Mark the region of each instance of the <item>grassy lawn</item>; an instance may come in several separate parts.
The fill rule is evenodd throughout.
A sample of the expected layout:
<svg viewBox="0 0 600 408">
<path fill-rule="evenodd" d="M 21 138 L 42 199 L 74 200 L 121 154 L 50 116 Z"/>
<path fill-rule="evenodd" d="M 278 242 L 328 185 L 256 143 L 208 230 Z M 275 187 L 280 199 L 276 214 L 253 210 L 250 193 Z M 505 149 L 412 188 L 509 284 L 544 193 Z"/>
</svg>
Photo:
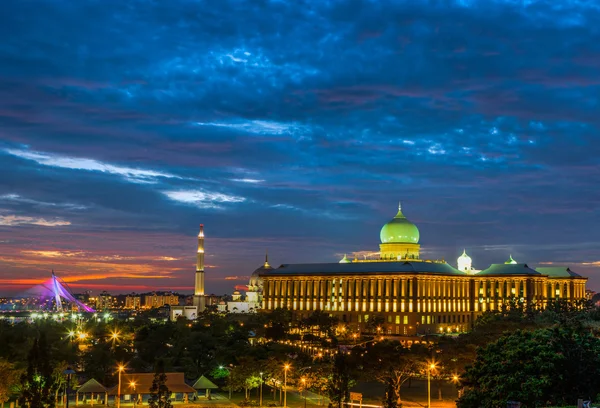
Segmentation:
<svg viewBox="0 0 600 408">
<path fill-rule="evenodd" d="M 421 380 L 412 380 L 409 388 L 408 382 L 404 384 L 401 390 L 401 398 L 404 407 L 423 407 L 427 406 L 427 381 Z M 451 383 L 444 383 L 442 386 L 442 400 L 438 400 L 438 390 L 437 385 L 432 382 L 431 387 L 431 407 L 446 408 L 455 407 L 455 401 L 458 395 L 456 387 Z M 381 405 L 385 392 L 385 388 L 383 384 L 377 382 L 367 383 L 362 382 L 356 385 L 351 391 L 363 393 L 363 403 L 377 405 Z"/>
<path fill-rule="evenodd" d="M 407 382 L 402 388 L 402 402 L 404 407 L 427 407 L 427 382 L 422 380 L 413 380 L 409 387 Z M 432 408 L 454 408 L 458 392 L 455 386 L 449 382 L 442 385 L 442 400 L 438 400 L 438 389 L 436 383 L 431 383 L 431 404 Z M 359 392 L 363 394 L 363 403 L 371 405 L 382 405 L 384 393 L 384 386 L 378 382 L 368 383 L 363 382 L 356 385 L 352 390 L 354 392 Z M 320 397 L 314 393 L 308 392 L 306 400 L 306 408 L 322 408 L 327 407 L 328 401 L 326 397 Z M 288 390 L 287 397 L 287 403 L 288 407 L 297 408 L 304 408 L 304 396 L 293 390 Z M 263 389 L 263 406 L 281 406 L 279 393 L 278 391 L 274 401 L 271 389 L 265 386 Z M 231 401 L 236 404 L 240 404 L 245 398 L 244 392 L 234 392 Z M 258 404 L 259 400 L 259 396 L 257 390 L 251 390 L 249 400 Z M 218 393 L 225 398 L 228 398 L 228 393 L 221 391 Z"/>
<path fill-rule="evenodd" d="M 326 397 L 320 397 L 316 394 L 307 391 L 306 398 L 306 408 L 322 408 L 327 406 L 328 401 Z M 305 405 L 304 395 L 300 395 L 296 390 L 288 390 L 287 397 L 287 407 L 301 408 Z M 273 404 L 280 407 L 284 404 L 280 404 L 280 394 L 278 390 L 274 400 L 271 388 L 265 386 L 263 389 L 263 406 L 268 407 L 269 405 L 273 406 Z M 242 392 L 233 392 L 231 400 L 232 402 L 239 405 L 245 398 L 245 394 Z M 251 390 L 249 400 L 258 404 L 259 400 L 259 395 L 256 390 Z M 226 392 L 220 391 L 220 395 L 228 397 L 228 393 Z M 283 402 L 283 395 L 281 398 Z"/>
</svg>

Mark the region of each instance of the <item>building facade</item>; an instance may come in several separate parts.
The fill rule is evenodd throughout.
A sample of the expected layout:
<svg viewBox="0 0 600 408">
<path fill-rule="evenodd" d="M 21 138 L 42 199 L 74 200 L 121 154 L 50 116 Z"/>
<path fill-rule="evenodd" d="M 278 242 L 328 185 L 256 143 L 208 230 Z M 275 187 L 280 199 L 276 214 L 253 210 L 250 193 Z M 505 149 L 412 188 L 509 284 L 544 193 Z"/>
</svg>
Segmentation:
<svg viewBox="0 0 600 408">
<path fill-rule="evenodd" d="M 503 264 L 494 264 L 480 271 L 474 269 L 466 252 L 457 259 L 457 268 L 438 260 L 424 260 L 420 258 L 419 232 L 416 226 L 405 218 L 400 208 L 397 215 L 382 228 L 380 250 L 373 259 L 348 259 L 345 255 L 339 263 L 284 264 L 277 268 L 266 265 L 256 270 L 262 281 L 262 309 L 266 311 L 282 308 L 290 309 L 296 318 L 306 317 L 316 310 L 325 311 L 346 323 L 355 330 L 362 330 L 375 315 L 383 318 L 385 334 L 408 335 L 467 331 L 480 314 L 488 310 L 498 310 L 505 302 L 517 302 L 542 308 L 555 299 L 577 300 L 586 298 L 586 279 L 565 267 L 543 267 L 533 268 L 524 263 L 518 263 L 511 258 Z"/>
<path fill-rule="evenodd" d="M 153 293 L 144 296 L 144 308 L 157 308 L 161 307 L 165 305 L 170 305 L 174 306 L 179 304 L 179 296 L 168 292 L 162 294 Z"/>
<path fill-rule="evenodd" d="M 127 295 L 125 299 L 125 308 L 128 309 L 132 309 L 136 310 L 141 308 L 141 296 L 136 295 L 134 294 L 130 294 L 132 295 Z"/>
</svg>

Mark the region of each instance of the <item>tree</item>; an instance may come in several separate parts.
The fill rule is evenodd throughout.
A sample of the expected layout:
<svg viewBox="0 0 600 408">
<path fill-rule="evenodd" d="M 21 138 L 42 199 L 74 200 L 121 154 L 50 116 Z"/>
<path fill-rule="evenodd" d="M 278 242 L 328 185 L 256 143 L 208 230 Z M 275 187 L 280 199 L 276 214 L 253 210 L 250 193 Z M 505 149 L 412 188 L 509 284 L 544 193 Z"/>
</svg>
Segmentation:
<svg viewBox="0 0 600 408">
<path fill-rule="evenodd" d="M 461 380 L 466 389 L 463 395 L 458 401 L 457 408 L 494 407 L 505 405 L 507 400 L 519 401 L 529 407 L 571 405 L 580 398 L 594 397 L 600 387 L 600 340 L 587 332 L 571 328 L 556 327 L 549 329 L 541 329 L 530 332 L 520 330 L 514 333 L 505 335 L 496 341 L 478 350 L 474 364 L 468 368 Z"/>
<path fill-rule="evenodd" d="M 43 408 L 52 406 L 55 402 L 55 392 L 58 385 L 53 375 L 53 370 L 50 363 L 51 359 L 49 353 L 45 335 L 42 333 L 39 337 L 34 340 L 33 344 L 28 356 L 28 364 L 26 372 L 21 375 L 21 394 L 19 401 L 21 404 L 26 405 L 30 408 Z"/>
<path fill-rule="evenodd" d="M 384 330 L 383 326 L 385 322 L 385 320 L 384 316 L 379 314 L 374 314 L 376 315 L 371 315 L 366 323 L 365 326 L 364 330 L 368 333 L 370 333 L 381 334 L 381 330 Z"/>
<path fill-rule="evenodd" d="M 228 386 L 233 390 L 245 389 L 245 398 L 249 399 L 249 393 L 252 389 L 257 388 L 260 384 L 259 364 L 254 358 L 248 357 L 242 357 L 238 359 L 238 364 L 231 369 L 231 373 L 228 379 Z"/>
<path fill-rule="evenodd" d="M 345 402 L 349 401 L 349 390 L 352 382 L 351 375 L 351 366 L 348 355 L 343 350 L 338 350 L 338 351 L 334 358 L 332 370 L 328 379 L 327 392 L 333 406 L 341 408 Z"/>
<path fill-rule="evenodd" d="M 14 391 L 15 386 L 18 384 L 20 374 L 13 364 L 4 359 L 0 359 L 0 404 L 7 402 Z"/>
<path fill-rule="evenodd" d="M 390 377 L 386 387 L 386 391 L 385 396 L 383 402 L 383 408 L 398 408 L 398 403 L 399 397 L 396 392 L 396 388 L 393 380 Z"/>
<path fill-rule="evenodd" d="M 364 360 L 364 365 L 365 373 L 380 382 L 386 386 L 386 400 L 395 397 L 397 404 L 401 402 L 401 387 L 414 374 L 417 369 L 417 362 L 414 354 L 410 349 L 406 348 L 398 341 L 385 341 L 376 343 L 367 349 Z"/>
<path fill-rule="evenodd" d="M 150 397 L 147 404 L 152 408 L 172 408 L 172 406 L 169 398 L 171 393 L 166 384 L 167 380 L 167 376 L 165 372 L 164 360 L 158 360 L 156 366 L 154 378 L 150 390 Z"/>
<path fill-rule="evenodd" d="M 270 325 L 266 328 L 265 333 L 265 337 L 269 339 L 278 340 L 284 338 L 287 333 L 289 329 L 290 322 L 292 321 L 292 317 L 291 313 L 288 309 L 284 308 L 277 308 L 271 312 L 270 317 Z"/>
<path fill-rule="evenodd" d="M 334 338 L 335 328 L 340 321 L 336 318 L 331 316 L 327 313 L 320 310 L 316 310 L 307 317 L 300 322 L 301 326 L 305 329 L 312 330 L 316 330 L 319 335 L 325 335 L 329 338 Z"/>
</svg>

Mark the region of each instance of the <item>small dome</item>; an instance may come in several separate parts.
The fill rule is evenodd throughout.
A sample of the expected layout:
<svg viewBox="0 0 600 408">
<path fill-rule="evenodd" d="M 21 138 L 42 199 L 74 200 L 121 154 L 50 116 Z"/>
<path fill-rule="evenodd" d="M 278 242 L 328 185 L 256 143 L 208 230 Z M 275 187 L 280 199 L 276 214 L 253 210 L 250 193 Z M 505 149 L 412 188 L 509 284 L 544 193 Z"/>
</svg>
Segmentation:
<svg viewBox="0 0 600 408">
<path fill-rule="evenodd" d="M 457 262 L 457 266 L 459 270 L 464 271 L 470 271 L 472 268 L 472 259 L 466 254 L 466 250 L 465 248 L 462 255 L 458 257 Z"/>
<path fill-rule="evenodd" d="M 252 274 L 249 281 L 249 288 L 253 288 L 250 290 L 262 290 L 263 286 L 263 279 L 259 276 L 262 272 L 273 269 L 268 262 L 268 253 L 265 256 L 265 261 L 263 265 L 255 270 Z"/>
<path fill-rule="evenodd" d="M 346 254 L 344 254 L 344 257 L 338 262 L 341 263 L 351 263 L 352 261 L 347 258 Z"/>
<path fill-rule="evenodd" d="M 457 259 L 460 261 L 469 261 L 469 262 L 473 259 L 466 254 L 466 250 L 467 249 L 463 250 L 463 254 Z"/>
<path fill-rule="evenodd" d="M 504 263 L 507 264 L 517 264 L 517 260 L 516 262 L 512 257 L 512 255 L 509 255 L 509 259 Z"/>
<path fill-rule="evenodd" d="M 403 243 L 418 244 L 420 235 L 418 228 L 404 216 L 399 205 L 398 212 L 394 218 L 383 226 L 380 233 L 380 238 L 382 243 Z"/>
<path fill-rule="evenodd" d="M 254 271 L 251 276 L 249 282 L 249 287 L 262 288 L 263 284 L 262 278 L 258 274 L 266 269 L 267 268 L 261 267 Z"/>
</svg>

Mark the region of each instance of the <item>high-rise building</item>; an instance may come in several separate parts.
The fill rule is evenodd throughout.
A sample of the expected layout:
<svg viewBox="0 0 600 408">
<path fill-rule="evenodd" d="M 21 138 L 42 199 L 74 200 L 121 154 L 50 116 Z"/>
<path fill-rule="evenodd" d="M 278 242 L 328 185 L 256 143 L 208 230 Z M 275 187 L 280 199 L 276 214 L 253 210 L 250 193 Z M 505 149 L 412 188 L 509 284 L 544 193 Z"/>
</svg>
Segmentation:
<svg viewBox="0 0 600 408">
<path fill-rule="evenodd" d="M 166 305 L 174 306 L 179 305 L 179 296 L 172 293 L 166 292 L 163 296 L 163 304 Z"/>
<path fill-rule="evenodd" d="M 103 310 L 110 309 L 114 307 L 114 299 L 112 295 L 105 291 L 102 291 L 96 298 L 96 310 Z"/>
<path fill-rule="evenodd" d="M 140 309 L 141 307 L 141 296 L 135 294 L 131 294 L 126 296 L 125 301 L 125 308 L 128 309 Z"/>
<path fill-rule="evenodd" d="M 179 296 L 169 292 L 162 293 L 162 294 L 154 292 L 155 293 L 148 294 L 144 296 L 144 308 L 157 308 L 166 305 L 176 306 L 179 305 Z"/>
<path fill-rule="evenodd" d="M 156 293 L 151 293 L 153 294 L 148 294 L 144 296 L 144 308 L 157 308 L 163 306 L 163 296 L 159 295 Z"/>
</svg>

